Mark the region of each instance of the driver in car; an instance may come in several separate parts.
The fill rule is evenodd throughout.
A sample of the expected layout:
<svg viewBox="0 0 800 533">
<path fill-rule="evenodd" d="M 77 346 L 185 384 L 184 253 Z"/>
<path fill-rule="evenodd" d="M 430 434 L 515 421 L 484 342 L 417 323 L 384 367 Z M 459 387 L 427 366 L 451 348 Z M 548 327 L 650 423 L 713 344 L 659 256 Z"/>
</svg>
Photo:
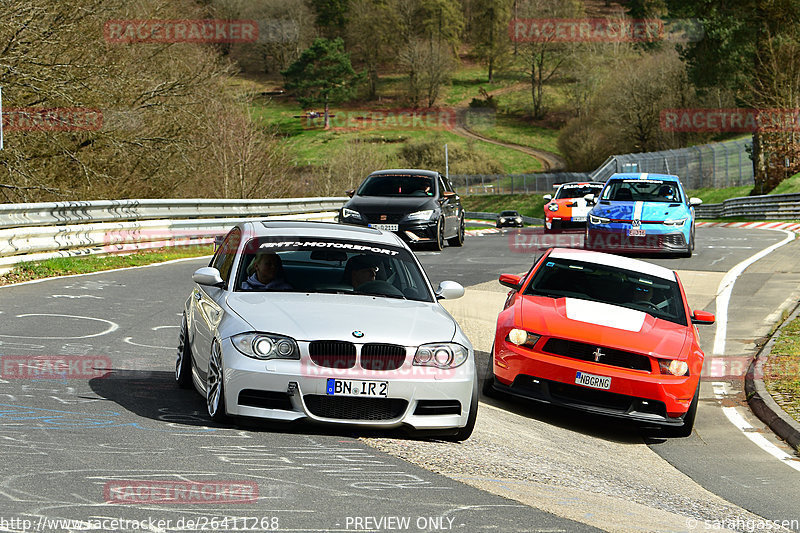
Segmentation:
<svg viewBox="0 0 800 533">
<path fill-rule="evenodd" d="M 345 267 L 344 274 L 344 282 L 351 285 L 357 290 L 359 286 L 371 281 L 375 281 L 379 267 L 377 265 L 375 260 L 366 255 L 358 255 L 349 259 Z"/>
</svg>

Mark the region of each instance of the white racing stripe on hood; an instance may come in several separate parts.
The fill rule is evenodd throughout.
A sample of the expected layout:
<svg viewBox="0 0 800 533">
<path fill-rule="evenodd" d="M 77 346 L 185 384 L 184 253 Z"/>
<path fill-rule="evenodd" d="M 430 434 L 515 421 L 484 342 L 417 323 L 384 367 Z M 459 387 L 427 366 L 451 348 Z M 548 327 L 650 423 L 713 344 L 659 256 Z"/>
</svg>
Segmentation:
<svg viewBox="0 0 800 533">
<path fill-rule="evenodd" d="M 632 220 L 636 220 L 641 221 L 643 212 L 644 202 L 638 201 L 636 201 L 634 207 L 634 211 L 633 215 Z"/>
<path fill-rule="evenodd" d="M 566 314 L 569 319 L 602 326 L 634 332 L 641 331 L 646 314 L 640 311 L 620 307 L 604 303 L 571 298 L 565 298 Z"/>
</svg>

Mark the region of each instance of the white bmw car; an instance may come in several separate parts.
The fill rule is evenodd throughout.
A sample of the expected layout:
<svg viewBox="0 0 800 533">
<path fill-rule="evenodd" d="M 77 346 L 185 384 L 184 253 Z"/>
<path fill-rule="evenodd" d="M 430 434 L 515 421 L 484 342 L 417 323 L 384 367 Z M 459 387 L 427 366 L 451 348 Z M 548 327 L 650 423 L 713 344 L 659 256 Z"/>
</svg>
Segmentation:
<svg viewBox="0 0 800 533">
<path fill-rule="evenodd" d="M 176 380 L 181 387 L 195 387 L 207 400 L 208 413 L 214 421 L 237 415 L 285 421 L 299 420 L 390 428 L 403 426 L 462 441 L 471 435 L 477 412 L 477 385 L 473 347 L 454 319 L 440 305 L 437 299 L 462 297 L 464 290 L 460 284 L 445 281 L 434 291 L 417 260 L 400 238 L 391 232 L 325 223 L 286 221 L 258 221 L 239 224 L 230 231 L 208 265 L 194 272 L 195 287 L 185 305 L 176 364 Z"/>
</svg>

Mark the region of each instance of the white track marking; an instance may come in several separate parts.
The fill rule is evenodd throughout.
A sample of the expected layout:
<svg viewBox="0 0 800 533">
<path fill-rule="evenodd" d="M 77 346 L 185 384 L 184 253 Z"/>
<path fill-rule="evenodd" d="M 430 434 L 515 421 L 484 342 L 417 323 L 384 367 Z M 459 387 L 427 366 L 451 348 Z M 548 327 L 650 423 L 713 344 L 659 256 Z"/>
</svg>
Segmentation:
<svg viewBox="0 0 800 533">
<path fill-rule="evenodd" d="M 82 339 L 102 336 L 113 332 L 120 328 L 117 323 L 107 320 L 98 318 L 73 315 L 42 313 L 31 313 L 29 314 L 25 314 L 17 315 L 17 318 L 22 318 L 34 316 L 42 316 L 57 317 L 74 318 L 102 322 L 110 325 L 107 329 L 99 333 L 80 336 L 62 337 L 53 336 L 53 337 L 32 336 L 10 335 L 0 334 L 0 337 L 35 339 L 56 339 L 61 340 Z"/>
<path fill-rule="evenodd" d="M 741 415 L 735 407 L 722 407 L 722 411 L 731 423 L 735 426 L 750 440 L 764 451 L 775 457 L 788 466 L 800 472 L 800 462 L 793 456 L 788 454 L 772 443 L 763 435 L 757 432 L 753 426 Z M 716 399 L 723 399 L 727 394 L 727 383 L 721 382 L 713 382 L 714 394 Z"/>
<path fill-rule="evenodd" d="M 773 230 L 780 231 L 786 234 L 786 238 L 782 241 L 772 245 L 764 249 L 738 264 L 728 271 L 721 281 L 717 291 L 716 302 L 716 328 L 713 354 L 718 355 L 723 355 L 725 351 L 728 318 L 727 315 L 731 294 L 736 280 L 744 271 L 749 266 L 772 252 L 778 248 L 787 244 L 795 239 L 795 233 L 785 230 Z"/>
</svg>

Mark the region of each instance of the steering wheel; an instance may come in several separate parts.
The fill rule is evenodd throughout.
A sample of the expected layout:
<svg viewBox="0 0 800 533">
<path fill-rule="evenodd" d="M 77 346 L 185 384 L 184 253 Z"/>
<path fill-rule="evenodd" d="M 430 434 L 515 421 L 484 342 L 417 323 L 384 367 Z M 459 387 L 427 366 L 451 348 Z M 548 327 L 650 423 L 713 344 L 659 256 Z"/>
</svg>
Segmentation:
<svg viewBox="0 0 800 533">
<path fill-rule="evenodd" d="M 374 281 L 369 281 L 362 284 L 357 287 L 356 292 L 361 293 L 394 296 L 404 296 L 402 292 L 395 286 L 383 280 L 372 280 Z"/>
<path fill-rule="evenodd" d="M 640 301 L 635 303 L 638 305 L 644 305 L 649 307 L 657 311 L 660 311 L 660 308 L 655 304 L 651 302 L 647 301 Z"/>
</svg>

